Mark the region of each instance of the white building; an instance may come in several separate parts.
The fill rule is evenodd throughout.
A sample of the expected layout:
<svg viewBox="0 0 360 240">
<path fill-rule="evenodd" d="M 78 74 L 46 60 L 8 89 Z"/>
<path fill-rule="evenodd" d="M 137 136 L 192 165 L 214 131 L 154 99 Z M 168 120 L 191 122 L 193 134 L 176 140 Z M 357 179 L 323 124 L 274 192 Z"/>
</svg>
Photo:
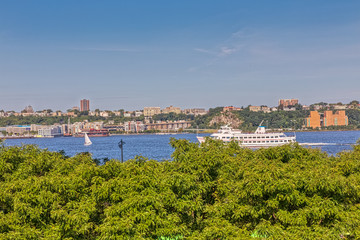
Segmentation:
<svg viewBox="0 0 360 240">
<path fill-rule="evenodd" d="M 63 135 L 62 126 L 49 126 L 51 127 L 39 129 L 38 131 L 38 135 L 42 136 L 43 137 L 54 137 Z"/>
<path fill-rule="evenodd" d="M 143 132 L 146 128 L 146 127 L 143 123 L 142 121 L 129 121 L 124 123 L 124 130 L 127 132 Z"/>
</svg>

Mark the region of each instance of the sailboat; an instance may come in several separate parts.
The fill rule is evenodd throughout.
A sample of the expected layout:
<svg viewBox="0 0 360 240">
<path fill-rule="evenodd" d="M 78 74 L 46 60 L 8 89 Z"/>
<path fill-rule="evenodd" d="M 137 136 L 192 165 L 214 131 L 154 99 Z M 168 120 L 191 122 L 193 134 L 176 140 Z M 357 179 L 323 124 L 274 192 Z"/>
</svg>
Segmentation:
<svg viewBox="0 0 360 240">
<path fill-rule="evenodd" d="M 85 137 L 85 141 L 84 146 L 88 146 L 92 144 L 91 140 L 90 139 L 87 134 L 86 132 L 84 136 Z"/>
</svg>

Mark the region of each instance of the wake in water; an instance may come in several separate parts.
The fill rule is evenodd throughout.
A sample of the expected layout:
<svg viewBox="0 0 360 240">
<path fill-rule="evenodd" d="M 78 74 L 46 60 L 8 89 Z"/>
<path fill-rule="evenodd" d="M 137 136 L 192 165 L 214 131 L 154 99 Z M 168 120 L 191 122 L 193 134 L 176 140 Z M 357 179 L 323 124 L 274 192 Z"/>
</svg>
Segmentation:
<svg viewBox="0 0 360 240">
<path fill-rule="evenodd" d="M 334 145 L 340 146 L 353 145 L 353 143 L 299 143 L 299 145 L 304 146 L 325 146 L 329 145 L 336 146 Z"/>
</svg>

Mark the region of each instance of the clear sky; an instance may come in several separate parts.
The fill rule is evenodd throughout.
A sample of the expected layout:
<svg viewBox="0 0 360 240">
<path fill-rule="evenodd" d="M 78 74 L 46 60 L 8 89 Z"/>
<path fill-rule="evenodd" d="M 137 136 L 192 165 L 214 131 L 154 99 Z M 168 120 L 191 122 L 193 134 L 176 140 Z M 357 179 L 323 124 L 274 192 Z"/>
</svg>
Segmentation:
<svg viewBox="0 0 360 240">
<path fill-rule="evenodd" d="M 63 0 L 59 1 L 39 0 L 0 0 L 0 109 L 20 111 L 30 104 L 36 109 L 65 110 L 78 105 L 82 98 L 90 99 L 91 109 L 114 110 L 119 109 L 134 110 L 149 106 L 165 107 L 171 105 L 183 108 L 201 107 L 262 105 L 275 106 L 279 98 L 298 98 L 303 105 L 318 102 L 349 102 L 355 99 L 360 101 L 360 0 L 273 0 L 233 0 L 188 0 L 180 1 L 158 0 L 105 0 Z"/>
</svg>

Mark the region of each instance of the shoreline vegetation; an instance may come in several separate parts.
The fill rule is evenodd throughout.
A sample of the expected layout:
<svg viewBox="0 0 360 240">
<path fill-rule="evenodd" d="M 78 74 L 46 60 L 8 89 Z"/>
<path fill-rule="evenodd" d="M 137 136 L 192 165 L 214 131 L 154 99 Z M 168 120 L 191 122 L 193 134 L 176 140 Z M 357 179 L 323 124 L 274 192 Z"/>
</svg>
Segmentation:
<svg viewBox="0 0 360 240">
<path fill-rule="evenodd" d="M 0 239 L 180 239 L 358 239 L 360 235 L 360 142 L 353 146 L 353 150 L 341 152 L 335 156 L 330 156 L 317 149 L 308 149 L 295 144 L 256 150 L 244 149 L 233 143 L 227 144 L 209 139 L 201 145 L 183 139 L 177 140 L 172 138 L 170 143 L 174 150 L 171 160 L 157 161 L 138 156 L 123 163 L 117 160 L 103 160 L 93 159 L 89 153 L 84 152 L 71 157 L 66 156 L 65 152 L 53 152 L 30 145 L 7 147 L 0 144 Z"/>
</svg>

